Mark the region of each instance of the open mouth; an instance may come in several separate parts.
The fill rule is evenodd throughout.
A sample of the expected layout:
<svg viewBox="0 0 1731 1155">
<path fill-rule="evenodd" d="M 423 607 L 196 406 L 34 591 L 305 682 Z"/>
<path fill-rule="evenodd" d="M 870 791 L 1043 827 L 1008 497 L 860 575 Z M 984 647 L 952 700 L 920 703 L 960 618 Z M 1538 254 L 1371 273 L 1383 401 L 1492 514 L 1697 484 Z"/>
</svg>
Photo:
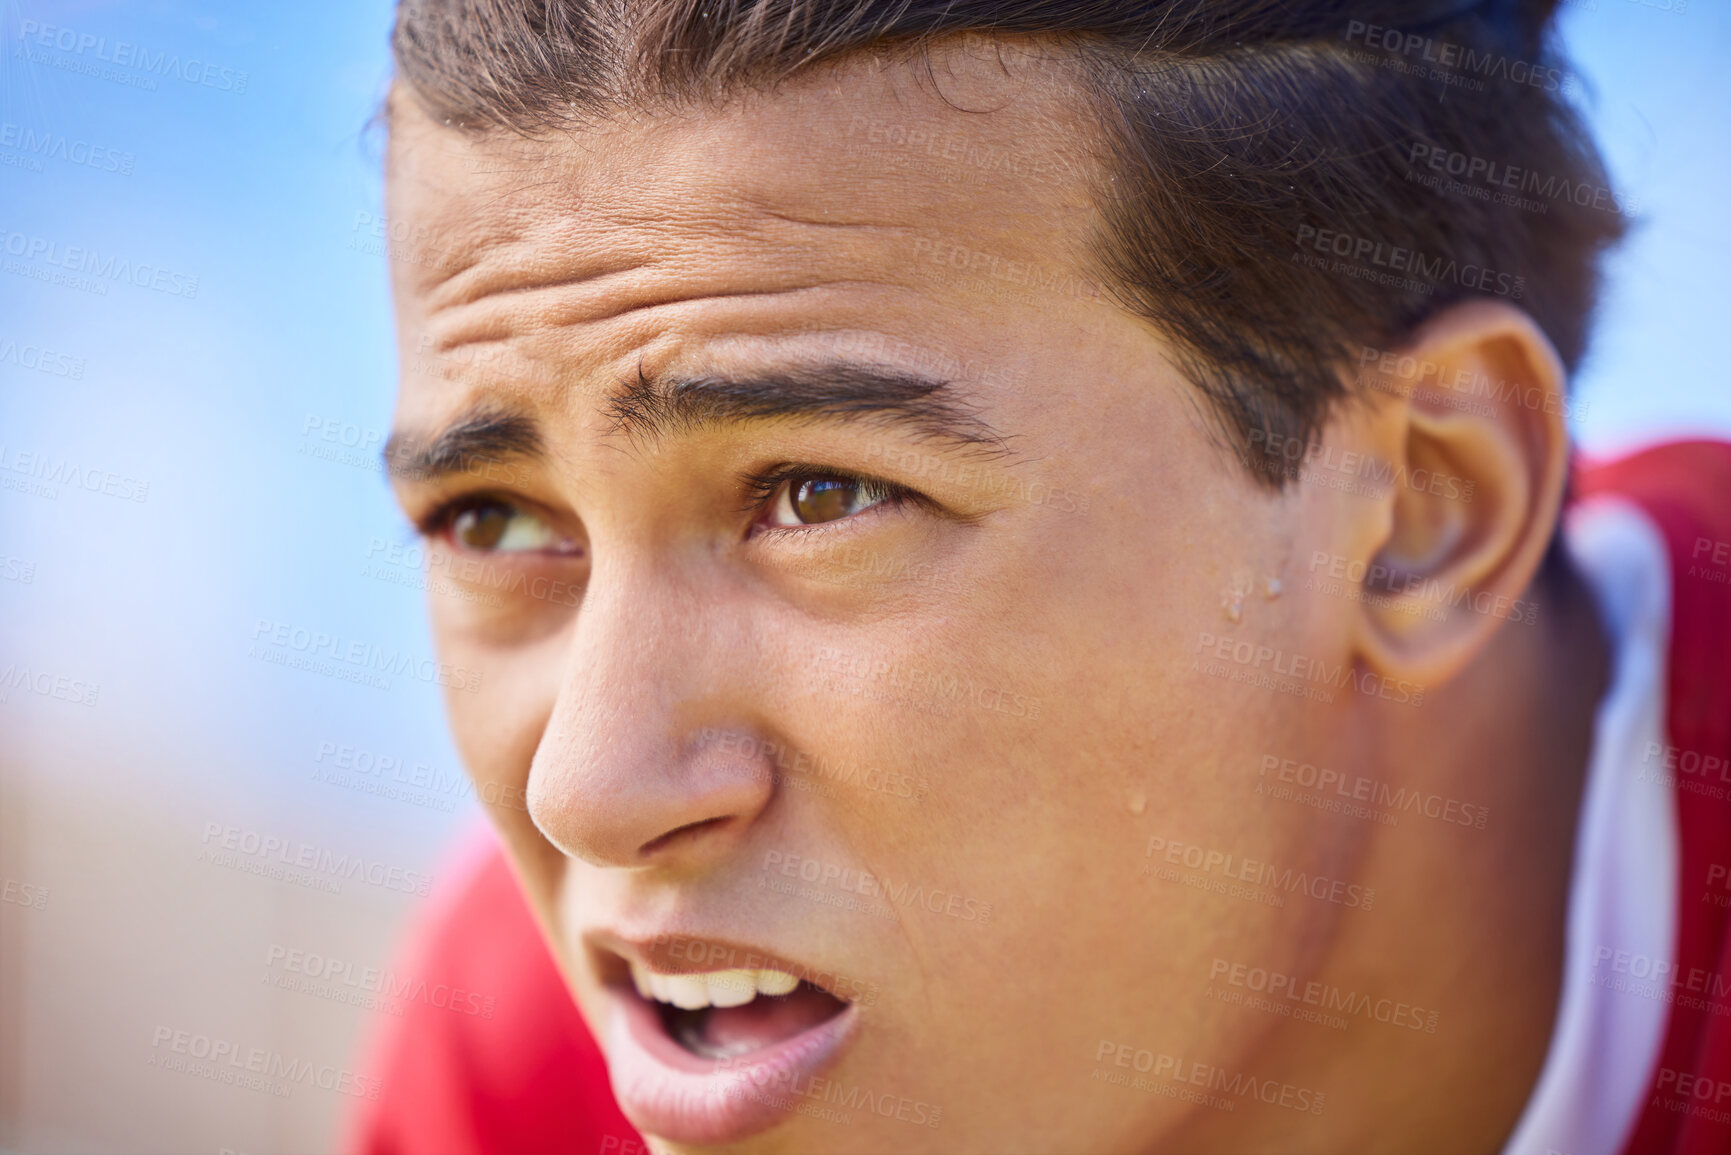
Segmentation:
<svg viewBox="0 0 1731 1155">
<path fill-rule="evenodd" d="M 798 1036 L 843 1013 L 848 1005 L 828 992 L 785 971 L 734 969 L 699 973 L 661 974 L 633 961 L 629 963 L 632 981 L 639 996 L 653 1005 L 668 1036 L 693 1056 L 725 1062 L 760 1052 Z"/>
<path fill-rule="evenodd" d="M 615 1096 L 627 1116 L 641 1131 L 678 1143 L 699 1145 L 735 1143 L 790 1119 L 801 1088 L 835 1063 L 860 1035 L 861 1007 L 830 990 L 831 976 L 741 947 L 681 942 L 688 959 L 693 949 L 710 958 L 741 958 L 755 965 L 750 969 L 678 970 L 679 962 L 652 942 L 630 943 L 614 939 L 597 952 L 603 987 L 611 1001 L 606 1031 L 608 1067 Z"/>
</svg>

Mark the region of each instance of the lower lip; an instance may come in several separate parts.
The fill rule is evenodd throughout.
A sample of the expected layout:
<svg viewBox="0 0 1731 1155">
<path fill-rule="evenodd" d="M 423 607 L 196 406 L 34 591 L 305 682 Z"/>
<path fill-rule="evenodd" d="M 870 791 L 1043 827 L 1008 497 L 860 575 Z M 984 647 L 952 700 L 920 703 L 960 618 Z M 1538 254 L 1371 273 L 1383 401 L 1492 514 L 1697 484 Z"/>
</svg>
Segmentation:
<svg viewBox="0 0 1731 1155">
<path fill-rule="evenodd" d="M 799 1087 L 833 1063 L 857 1034 L 858 1012 L 852 1004 L 836 1016 L 787 1039 L 725 1063 L 691 1054 L 669 1037 L 654 1006 L 628 989 L 614 989 L 608 1028 L 608 1062 L 613 1090 L 620 1107 L 640 1131 L 672 1142 L 699 1145 L 734 1143 L 757 1134 L 789 1116 L 783 1106 Z"/>
</svg>

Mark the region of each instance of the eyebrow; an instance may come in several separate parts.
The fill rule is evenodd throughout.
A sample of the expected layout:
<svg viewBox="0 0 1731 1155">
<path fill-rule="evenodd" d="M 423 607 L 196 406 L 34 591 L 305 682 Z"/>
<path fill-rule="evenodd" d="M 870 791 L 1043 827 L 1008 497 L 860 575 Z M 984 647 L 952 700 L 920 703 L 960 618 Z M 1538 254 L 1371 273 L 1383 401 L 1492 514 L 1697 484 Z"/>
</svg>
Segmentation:
<svg viewBox="0 0 1731 1155">
<path fill-rule="evenodd" d="M 719 427 L 770 421 L 867 421 L 905 428 L 921 439 L 938 440 L 996 455 L 1009 453 L 1008 443 L 943 381 L 900 370 L 851 362 L 829 363 L 740 377 L 705 375 L 693 378 L 649 378 L 641 372 L 610 395 L 604 405 L 613 429 L 638 443 Z M 535 419 L 524 413 L 486 407 L 468 414 L 425 440 L 405 431 L 393 432 L 382 452 L 388 476 L 433 482 L 506 459 L 544 458 L 547 447 Z"/>
<path fill-rule="evenodd" d="M 741 376 L 713 375 L 651 379 L 642 374 L 621 386 L 605 403 L 614 428 L 637 443 L 717 427 L 767 421 L 862 421 L 904 429 L 921 439 L 939 440 L 996 454 L 1008 452 L 1007 440 L 978 415 L 949 382 L 902 370 L 850 361 L 830 361 L 819 364 Z"/>
<path fill-rule="evenodd" d="M 480 466 L 508 459 L 538 458 L 545 454 L 545 444 L 535 420 L 525 414 L 489 408 L 471 412 L 430 438 L 423 439 L 403 430 L 392 433 L 383 450 L 384 467 L 388 476 L 419 481 L 433 481 L 456 474 L 473 472 Z"/>
</svg>

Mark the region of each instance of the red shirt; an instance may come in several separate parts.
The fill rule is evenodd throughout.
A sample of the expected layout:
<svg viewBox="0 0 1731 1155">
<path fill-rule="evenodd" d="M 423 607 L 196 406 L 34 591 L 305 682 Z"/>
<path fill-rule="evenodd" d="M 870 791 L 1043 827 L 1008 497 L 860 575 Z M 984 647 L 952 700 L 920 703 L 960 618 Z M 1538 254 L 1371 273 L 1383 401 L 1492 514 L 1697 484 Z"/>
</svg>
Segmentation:
<svg viewBox="0 0 1731 1155">
<path fill-rule="evenodd" d="M 1582 496 L 1615 494 L 1636 503 L 1661 530 L 1669 553 L 1672 575 L 1672 626 L 1669 651 L 1666 729 L 1672 746 L 1701 756 L 1698 765 L 1726 766 L 1731 753 L 1731 572 L 1731 446 L 1713 441 L 1668 444 L 1581 472 L 1578 488 Z M 1731 1150 L 1731 1121 L 1731 1093 L 1731 991 L 1673 1003 L 1647 1103 L 1624 1149 L 1627 1155 L 1720 1155 Z M 1674 956 L 1678 973 L 1731 977 L 1731 910 L 1701 900 L 1701 885 L 1713 863 L 1731 863 L 1731 802 L 1682 787 L 1686 775 L 1679 773 L 1676 793 L 1679 857 L 1678 930 Z"/>
<path fill-rule="evenodd" d="M 480 996 L 480 1000 L 454 999 L 442 1010 L 430 1000 L 407 1000 L 404 1017 L 391 1020 L 376 1041 L 366 1067 L 382 1082 L 379 1099 L 366 1101 L 345 1149 L 378 1155 L 649 1155 L 639 1133 L 627 1122 L 613 1098 L 603 1057 L 559 974 L 515 878 L 489 829 L 465 844 L 445 883 L 423 914 L 398 972 Z M 471 1007 L 479 1002 L 483 1014 L 455 1013 L 449 1005 Z"/>
<path fill-rule="evenodd" d="M 368 1068 L 382 1083 L 381 1097 L 366 1104 L 347 1146 L 368 1155 L 463 1155 L 580 1152 L 591 1155 L 645 1155 L 647 1149 L 612 1097 L 602 1056 L 566 989 L 501 851 L 489 836 L 468 846 L 449 883 L 426 911 L 401 971 L 493 1000 L 491 1018 L 413 1000 L 378 1040 Z M 1713 441 L 1668 444 L 1578 472 L 1578 495 L 1617 494 L 1637 504 L 1660 528 L 1670 552 L 1673 589 L 1667 727 L 1672 745 L 1705 758 L 1731 759 L 1731 445 Z M 1731 1151 L 1731 1117 L 1731 1090 L 1717 1103 L 1720 1086 L 1731 1088 L 1731 999 L 1730 995 L 1698 1005 L 1673 1004 L 1649 1099 L 1625 1149 L 1626 1155 L 1709 1155 Z M 1731 909 L 1698 901 L 1698 883 L 1712 863 L 1731 864 L 1731 802 L 1677 790 L 1680 879 L 1677 966 L 1731 979 Z"/>
</svg>

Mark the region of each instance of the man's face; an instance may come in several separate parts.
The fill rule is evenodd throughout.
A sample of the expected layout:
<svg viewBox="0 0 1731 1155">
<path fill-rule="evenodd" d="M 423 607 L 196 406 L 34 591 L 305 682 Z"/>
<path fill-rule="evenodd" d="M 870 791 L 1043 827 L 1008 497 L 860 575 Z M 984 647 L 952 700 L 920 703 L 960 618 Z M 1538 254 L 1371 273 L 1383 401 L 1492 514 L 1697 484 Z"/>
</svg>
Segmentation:
<svg viewBox="0 0 1731 1155">
<path fill-rule="evenodd" d="M 1341 663 L 1344 604 L 1298 588 L 1329 497 L 1268 495 L 1212 438 L 1202 404 L 1151 327 L 1112 305 L 1089 273 L 1091 133 L 1061 69 L 1029 57 L 958 51 L 923 66 L 861 62 L 722 109 L 639 115 L 539 142 L 462 136 L 398 101 L 389 180 L 402 355 L 397 491 L 436 542 L 434 624 L 443 661 L 466 673 L 447 693 L 454 731 L 637 1125 L 674 1142 L 781 1151 L 1127 1150 L 1177 1131 L 1205 1105 L 1128 1085 L 1158 1076 L 1141 1055 L 1247 1071 L 1270 1019 L 1203 998 L 1216 958 L 1302 975 L 1325 949 L 1347 905 L 1227 893 L 1250 861 L 1337 879 L 1351 874 L 1352 845 L 1318 843 L 1304 808 L 1271 803 L 1255 789 L 1264 760 L 1326 750 L 1332 707 L 1234 680 L 1237 643 Z M 681 1013 L 632 989 L 637 976 L 768 969 L 806 980 L 794 994 Z"/>
</svg>

